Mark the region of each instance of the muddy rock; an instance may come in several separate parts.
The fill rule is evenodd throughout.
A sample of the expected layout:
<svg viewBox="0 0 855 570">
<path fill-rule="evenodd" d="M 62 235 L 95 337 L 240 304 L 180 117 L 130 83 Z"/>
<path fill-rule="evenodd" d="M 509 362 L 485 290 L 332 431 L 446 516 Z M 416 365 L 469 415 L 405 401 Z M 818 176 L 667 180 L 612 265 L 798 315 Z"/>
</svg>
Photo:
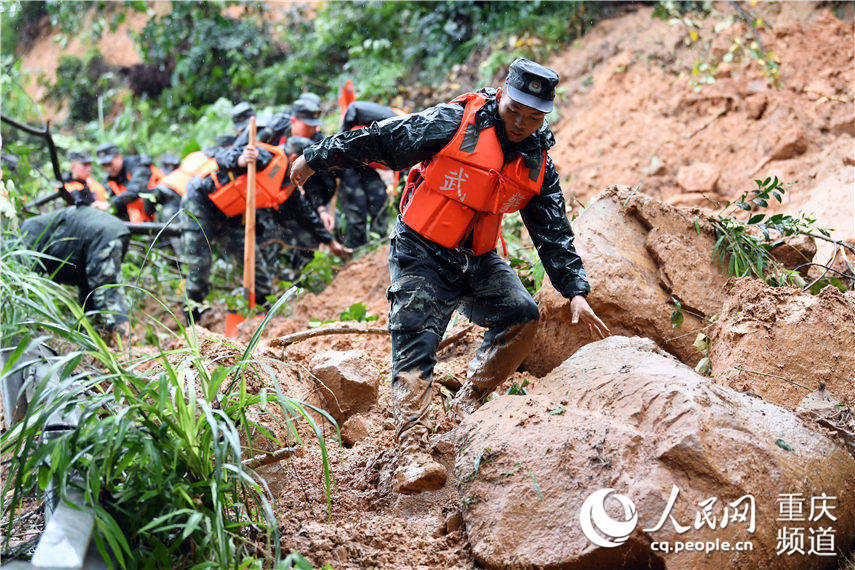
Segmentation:
<svg viewBox="0 0 855 570">
<path fill-rule="evenodd" d="M 698 162 L 690 165 L 681 167 L 678 171 L 676 181 L 679 186 L 688 192 L 715 192 L 720 175 L 720 171 L 714 164 Z"/>
<path fill-rule="evenodd" d="M 361 414 L 356 414 L 347 419 L 341 426 L 341 434 L 342 442 L 345 447 L 350 447 L 370 436 L 370 424 L 367 418 Z"/>
<path fill-rule="evenodd" d="M 324 351 L 315 355 L 309 363 L 310 372 L 316 377 L 319 383 L 317 393 L 323 407 L 341 424 L 354 414 L 367 411 L 378 402 L 379 373 L 370 364 L 363 350 L 355 349 L 347 351 Z"/>
<path fill-rule="evenodd" d="M 759 120 L 763 115 L 768 104 L 768 100 L 766 94 L 761 93 L 752 95 L 746 98 L 744 102 L 745 110 L 749 118 L 753 120 Z"/>
<path fill-rule="evenodd" d="M 710 355 L 712 366 L 712 375 L 716 382 L 738 391 L 750 392 L 769 402 L 794 410 L 804 396 L 824 385 L 830 395 L 848 404 L 855 402 L 855 386 L 852 381 L 855 376 L 855 298 L 852 293 L 843 294 L 831 285 L 815 296 L 790 287 L 772 288 L 754 279 L 740 279 L 733 288 L 711 333 Z"/>
<path fill-rule="evenodd" d="M 803 493 L 805 497 L 833 496 L 835 522 L 823 517 L 821 526 L 835 528 L 836 546 L 844 551 L 855 541 L 855 460 L 835 441 L 808 426 L 788 410 L 710 382 L 657 347 L 651 340 L 615 336 L 586 346 L 534 386 L 526 397 L 504 395 L 490 401 L 461 423 L 455 469 L 459 479 L 463 520 L 475 560 L 486 567 L 635 568 L 811 568 L 828 566 L 828 557 L 776 554 L 780 493 Z M 652 541 L 753 541 L 753 551 L 728 551 L 664 553 L 651 550 Z M 599 546 L 586 537 L 580 519 L 591 521 L 588 532 L 601 542 L 609 522 L 632 521 L 633 506 L 638 518 L 610 536 L 629 536 L 619 547 Z M 746 515 L 742 521 L 731 517 L 722 529 L 724 511 Z M 669 517 L 662 517 L 671 496 L 677 492 Z M 753 498 L 756 529 L 749 533 Z"/>
<path fill-rule="evenodd" d="M 772 124 L 767 130 L 766 133 L 767 138 L 766 143 L 767 153 L 772 160 L 784 160 L 793 158 L 802 154 L 807 150 L 807 136 L 804 127 L 796 123 L 790 122 L 785 123 L 780 122 Z"/>
<path fill-rule="evenodd" d="M 855 137 L 855 113 L 850 113 L 831 121 L 830 130 L 833 134 L 846 134 Z"/>
<path fill-rule="evenodd" d="M 817 251 L 817 246 L 814 239 L 808 236 L 801 234 L 793 236 L 788 236 L 784 238 L 784 243 L 769 251 L 770 256 L 788 269 L 794 269 L 812 261 Z M 799 267 L 799 272 L 803 277 L 807 277 L 810 266 Z"/>
<path fill-rule="evenodd" d="M 715 241 L 714 233 L 705 216 L 697 214 L 698 228 L 694 223 L 696 213 L 676 208 L 625 187 L 612 186 L 603 191 L 572 224 L 575 235 L 575 246 L 582 259 L 591 287 L 588 302 L 615 334 L 646 336 L 693 367 L 701 357 L 692 344 L 695 335 L 687 333 L 703 326 L 701 317 L 708 317 L 718 312 L 724 300 L 724 288 L 727 278 L 711 261 Z M 546 280 L 537 295 L 541 317 L 533 350 L 523 366 L 540 377 L 553 369 L 583 345 L 593 340 L 584 326 L 570 324 L 570 304 Z M 679 300 L 684 310 L 682 329 L 673 329 L 669 318 L 674 309 L 672 298 Z"/>
</svg>

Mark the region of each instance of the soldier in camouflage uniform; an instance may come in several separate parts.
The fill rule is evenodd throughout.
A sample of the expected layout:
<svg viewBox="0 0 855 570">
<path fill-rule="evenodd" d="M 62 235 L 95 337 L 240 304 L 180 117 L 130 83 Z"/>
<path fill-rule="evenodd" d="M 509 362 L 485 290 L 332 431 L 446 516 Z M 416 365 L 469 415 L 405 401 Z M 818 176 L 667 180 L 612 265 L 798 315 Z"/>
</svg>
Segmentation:
<svg viewBox="0 0 855 570">
<path fill-rule="evenodd" d="M 210 196 L 216 189 L 212 176 L 217 176 L 221 184 L 225 184 L 231 179 L 245 174 L 247 165 L 251 161 L 256 161 L 258 172 L 264 170 L 273 158 L 273 154 L 268 150 L 248 145 L 242 147 L 236 144 L 215 152 L 213 157 L 217 161 L 218 171 L 209 176 L 193 178 L 188 184 L 187 191 L 181 201 L 183 230 L 182 237 L 182 257 L 187 266 L 185 285 L 190 304 L 190 315 L 197 319 L 199 315 L 199 309 L 210 289 L 211 243 L 218 243 L 224 248 L 222 252 L 240 259 L 243 251 L 244 229 L 241 215 L 228 216 L 212 202 Z M 257 224 L 259 229 L 256 233 L 255 295 L 259 305 L 263 305 L 272 290 L 272 282 L 267 260 L 261 250 L 265 236 L 265 228 L 270 228 L 271 222 L 266 218 L 273 215 L 270 208 L 257 209 Z M 329 247 L 334 254 L 344 256 L 347 250 L 330 237 Z M 286 174 L 282 184 L 290 183 Z"/>
<path fill-rule="evenodd" d="M 99 311 L 93 322 L 107 332 L 117 332 L 124 337 L 128 332 L 128 309 L 122 288 L 113 286 L 121 283 L 121 267 L 130 239 L 130 233 L 122 222 L 110 214 L 88 206 L 71 206 L 56 211 L 29 218 L 20 225 L 25 246 L 57 259 L 39 259 L 39 266 L 58 283 L 77 286 L 80 305 L 88 311 Z"/>
<path fill-rule="evenodd" d="M 334 240 L 321 221 L 316 210 L 312 207 L 304 193 L 295 190 L 288 199 L 277 208 L 261 209 L 258 222 L 263 232 L 264 245 L 263 250 L 268 266 L 280 268 L 279 276 L 289 281 L 295 282 L 304 266 L 311 261 L 320 244 L 329 244 Z M 305 137 L 291 136 L 285 144 L 285 149 L 292 161 L 302 154 L 303 150 L 313 142 Z"/>
<path fill-rule="evenodd" d="M 300 185 L 318 170 L 353 167 L 378 162 L 396 171 L 421 163 L 409 173 L 401 215 L 391 237 L 389 264 L 391 283 L 387 294 L 391 304 L 389 326 L 392 343 L 392 398 L 401 458 L 393 478 L 393 488 L 400 493 L 416 493 L 443 487 L 447 471 L 427 453 L 427 411 L 433 392 L 431 380 L 438 346 L 454 310 L 459 306 L 472 321 L 489 329 L 469 368 L 466 381 L 451 404 L 459 416 L 471 411 L 517 368 L 532 347 L 539 309 L 514 272 L 495 252 L 503 213 L 518 210 L 554 287 L 571 302 L 572 323 L 584 322 L 592 333 L 603 337 L 609 331 L 585 301 L 590 288 L 580 258 L 575 250 L 558 173 L 547 152 L 555 142 L 544 116 L 552 109 L 557 73 L 534 62 L 518 59 L 511 66 L 505 84 L 500 90 L 485 89 L 410 115 L 381 120 L 366 128 L 340 133 L 308 148 L 292 168 L 292 182 Z"/>
</svg>

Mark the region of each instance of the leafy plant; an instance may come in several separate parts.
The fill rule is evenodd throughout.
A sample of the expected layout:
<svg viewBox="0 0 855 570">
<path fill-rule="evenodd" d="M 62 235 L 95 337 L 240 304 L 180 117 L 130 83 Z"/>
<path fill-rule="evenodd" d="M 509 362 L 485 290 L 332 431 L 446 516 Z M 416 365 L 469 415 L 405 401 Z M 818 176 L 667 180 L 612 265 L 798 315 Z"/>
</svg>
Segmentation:
<svg viewBox="0 0 855 570">
<path fill-rule="evenodd" d="M 272 509 L 272 498 L 262 478 L 244 463 L 246 454 L 256 453 L 258 437 L 282 444 L 260 419 L 272 418 L 287 425 L 288 443 L 303 443 L 296 422 L 305 421 L 321 448 L 328 502 L 331 482 L 324 438 L 305 405 L 286 396 L 265 361 L 254 354 L 264 328 L 289 296 L 283 296 L 270 310 L 241 355 L 229 364 L 211 364 L 201 351 L 193 328 L 169 332 L 181 347 L 141 357 L 115 352 L 103 342 L 69 291 L 30 271 L 29 264 L 41 254 L 18 248 L 16 238 L 4 232 L 0 268 L 0 293 L 7 302 L 2 305 L 2 346 L 15 348 L 3 369 L 4 374 L 23 366 L 21 354 L 42 341 L 60 349 L 45 376 L 36 385 L 24 419 L 0 437 L 9 472 L 3 485 L 2 510 L 8 522 L 4 530 L 7 542 L 23 499 L 53 483 L 64 501 L 72 488 L 80 491 L 95 517 L 97 548 L 107 560 L 113 559 L 122 567 L 142 567 L 154 559 L 162 566 L 187 567 L 197 563 L 229 568 L 248 558 L 279 560 L 279 527 Z M 76 427 L 58 432 L 44 442 L 41 435 L 52 414 L 80 413 Z M 248 378 L 266 376 L 274 382 L 275 391 L 250 392 Z M 312 408 L 330 421 L 325 412 Z M 275 407 L 281 415 L 270 415 Z"/>
<path fill-rule="evenodd" d="M 757 188 L 744 192 L 734 203 L 728 202 L 722 212 L 711 219 L 717 236 L 712 258 L 719 263 L 720 268 L 732 276 L 754 276 L 773 286 L 790 284 L 802 287 L 806 284 L 796 271 L 788 270 L 770 256 L 769 252 L 784 243 L 784 238 L 798 234 L 829 238 L 829 230 L 816 226 L 816 219 L 805 215 L 795 216 L 780 213 L 772 215 L 757 213 L 751 214 L 746 221 L 732 216 L 737 211 L 752 212 L 759 208 L 766 208 L 773 199 L 780 203 L 786 190 L 777 177 L 754 180 Z M 776 232 L 774 239 L 772 231 Z"/>
<path fill-rule="evenodd" d="M 711 369 L 710 350 L 711 340 L 704 332 L 699 332 L 696 337 L 693 346 L 701 353 L 702 357 L 696 366 L 695 371 L 702 375 L 707 376 L 711 376 Z"/>
<path fill-rule="evenodd" d="M 340 313 L 338 321 L 343 322 L 351 321 L 360 322 L 369 322 L 377 320 L 379 317 L 375 315 L 369 315 L 365 304 L 361 302 L 353 303 L 348 309 Z M 326 324 L 336 322 L 336 320 L 327 320 L 321 321 L 317 319 L 310 319 L 309 323 L 309 327 L 317 327 Z"/>
</svg>

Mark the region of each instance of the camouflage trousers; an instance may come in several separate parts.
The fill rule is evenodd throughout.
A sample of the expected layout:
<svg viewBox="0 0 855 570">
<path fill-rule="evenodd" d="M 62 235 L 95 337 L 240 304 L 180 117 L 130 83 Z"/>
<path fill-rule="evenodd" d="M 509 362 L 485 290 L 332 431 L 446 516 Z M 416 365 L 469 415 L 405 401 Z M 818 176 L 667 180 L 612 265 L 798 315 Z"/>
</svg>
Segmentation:
<svg viewBox="0 0 855 570">
<path fill-rule="evenodd" d="M 346 169 L 341 173 L 341 181 L 338 193 L 338 203 L 339 217 L 343 218 L 342 243 L 348 247 L 355 248 L 368 243 L 368 232 L 385 235 L 388 224 L 385 208 L 387 200 L 386 187 L 379 175 L 375 170 L 369 167 Z"/>
<path fill-rule="evenodd" d="M 116 238 L 108 242 L 107 246 L 87 253 L 85 261 L 85 276 L 78 285 L 78 294 L 80 303 L 86 311 L 97 311 L 101 312 L 96 322 L 106 330 L 111 331 L 118 325 L 128 321 L 128 307 L 122 287 L 115 286 L 121 283 L 121 266 L 131 237 L 127 235 L 120 238 Z"/>
<path fill-rule="evenodd" d="M 454 311 L 459 308 L 472 322 L 488 329 L 469 369 L 468 379 L 479 391 L 490 391 L 515 371 L 530 349 L 539 314 L 537 305 L 512 268 L 493 251 L 476 257 L 463 249 L 447 249 L 427 240 L 403 224 L 399 219 L 391 237 L 389 263 L 391 284 L 387 293 L 390 304 L 389 328 L 392 342 L 392 393 L 399 439 L 404 444 L 410 433 L 422 438 L 425 432 L 424 419 L 432 393 L 432 375 L 436 360 L 436 350 Z"/>
<path fill-rule="evenodd" d="M 238 266 L 242 261 L 245 229 L 240 216 L 227 217 L 212 203 L 208 197 L 191 189 L 184 197 L 181 203 L 182 211 L 180 215 L 184 228 L 181 241 L 182 259 L 185 264 L 185 287 L 189 299 L 200 304 L 210 291 L 210 277 L 212 261 L 212 246 L 217 245 L 221 252 L 233 258 Z M 257 232 L 256 239 L 255 296 L 259 305 L 264 304 L 266 298 L 272 291 L 272 285 L 265 257 L 258 252 L 263 232 Z M 265 211 L 259 210 L 257 214 L 257 225 L 264 225 Z"/>
<path fill-rule="evenodd" d="M 263 245 L 261 251 L 271 272 L 277 272 L 283 278 L 293 282 L 299 275 L 301 271 L 314 257 L 314 250 L 318 250 L 319 242 L 315 236 L 295 219 L 290 218 L 275 210 L 271 210 L 268 214 L 259 219 L 259 227 L 262 233 L 259 239 Z"/>
</svg>

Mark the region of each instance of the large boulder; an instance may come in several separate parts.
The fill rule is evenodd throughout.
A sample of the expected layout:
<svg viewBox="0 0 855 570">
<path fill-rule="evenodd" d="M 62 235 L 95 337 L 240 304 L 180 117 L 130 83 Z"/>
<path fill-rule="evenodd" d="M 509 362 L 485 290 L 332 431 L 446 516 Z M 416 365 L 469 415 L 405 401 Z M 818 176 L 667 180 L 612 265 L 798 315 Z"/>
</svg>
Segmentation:
<svg viewBox="0 0 855 570">
<path fill-rule="evenodd" d="M 378 401 L 379 373 L 372 365 L 363 351 L 356 349 L 348 351 L 326 351 L 316 354 L 309 363 L 309 369 L 319 384 L 317 392 L 322 407 L 341 425 L 354 414 L 369 411 Z"/>
<path fill-rule="evenodd" d="M 626 187 L 612 186 L 603 191 L 572 224 L 575 235 L 575 247 L 582 259 L 591 287 L 588 302 L 614 333 L 651 338 L 661 347 L 694 366 L 702 356 L 692 345 L 695 335 L 690 332 L 701 327 L 703 319 L 718 312 L 724 300 L 724 288 L 728 277 L 711 261 L 715 240 L 714 230 L 705 216 L 700 213 L 676 208 Z M 537 295 L 541 316 L 535 348 L 523 365 L 538 377 L 548 373 L 583 345 L 593 340 L 585 327 L 570 325 L 570 304 L 546 280 Z M 681 329 L 674 330 L 670 321 L 674 298 L 682 304 L 685 318 Z"/>
<path fill-rule="evenodd" d="M 810 392 L 824 386 L 831 395 L 850 405 L 855 403 L 855 297 L 852 293 L 844 294 L 831 285 L 815 296 L 791 287 L 770 287 L 755 279 L 741 279 L 736 282 L 711 333 L 710 356 L 713 376 L 717 382 L 736 390 L 753 393 L 770 402 L 795 410 L 802 398 Z"/>
<path fill-rule="evenodd" d="M 464 523 L 475 559 L 486 567 L 565 568 L 810 568 L 836 565 L 838 557 L 776 554 L 780 527 L 803 527 L 805 553 L 811 528 L 834 528 L 836 549 L 847 552 L 855 537 L 855 461 L 840 444 L 803 423 L 793 412 L 713 383 L 658 348 L 650 339 L 614 337 L 585 346 L 548 376 L 538 381 L 526 396 L 501 395 L 483 406 L 461 423 L 455 465 Z M 832 520 L 824 516 L 816 522 L 779 522 L 780 494 L 802 493 L 807 503 L 804 514 L 810 511 L 811 498 L 824 494 L 835 497 Z M 611 538 L 630 533 L 624 543 L 613 546 L 593 544 L 582 529 L 581 519 L 591 522 L 585 529 L 601 544 L 610 525 L 607 517 L 613 520 Z M 703 552 L 707 543 L 752 541 L 753 550 Z M 673 508 L 661 527 L 656 529 L 676 485 L 677 493 Z M 672 548 L 691 540 L 691 550 L 662 552 L 662 540 Z M 743 522 L 730 517 L 721 528 L 726 505 L 728 514 L 746 514 Z M 755 530 L 749 532 L 750 500 L 753 496 Z M 711 505 L 708 519 L 716 521 L 711 529 L 703 515 L 705 505 Z M 705 543 L 700 552 L 694 549 L 697 540 Z"/>
</svg>

